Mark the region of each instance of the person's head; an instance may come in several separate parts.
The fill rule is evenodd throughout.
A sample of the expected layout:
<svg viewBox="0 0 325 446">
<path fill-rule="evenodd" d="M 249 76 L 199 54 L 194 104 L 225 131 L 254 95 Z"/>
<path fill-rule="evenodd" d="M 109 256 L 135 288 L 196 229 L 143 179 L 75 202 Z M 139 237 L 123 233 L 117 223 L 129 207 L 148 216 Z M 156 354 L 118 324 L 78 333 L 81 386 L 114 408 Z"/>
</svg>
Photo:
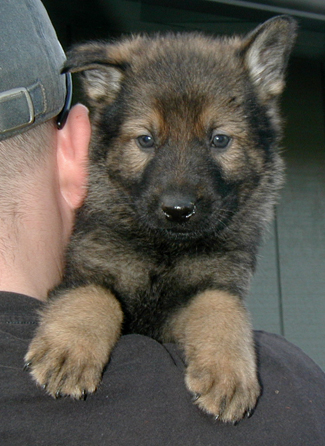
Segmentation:
<svg viewBox="0 0 325 446">
<path fill-rule="evenodd" d="M 45 9 L 39 0 L 1 0 L 0 5 L 0 287 L 9 291 L 29 292 L 37 297 L 44 297 L 45 292 L 59 280 L 62 268 L 63 252 L 72 228 L 74 212 L 81 204 L 85 194 L 87 152 L 90 135 L 90 127 L 87 109 L 80 104 L 73 107 L 67 116 L 62 116 L 62 110 L 66 111 L 70 90 L 66 75 L 60 74 L 65 56 Z M 46 279 L 40 280 L 39 289 L 34 291 L 25 286 L 8 285 L 8 267 L 12 272 L 11 283 L 15 275 L 25 267 L 26 276 L 30 275 L 26 251 L 28 251 L 31 265 L 35 272 L 42 263 Z M 36 253 L 42 261 L 35 258 Z"/>
</svg>

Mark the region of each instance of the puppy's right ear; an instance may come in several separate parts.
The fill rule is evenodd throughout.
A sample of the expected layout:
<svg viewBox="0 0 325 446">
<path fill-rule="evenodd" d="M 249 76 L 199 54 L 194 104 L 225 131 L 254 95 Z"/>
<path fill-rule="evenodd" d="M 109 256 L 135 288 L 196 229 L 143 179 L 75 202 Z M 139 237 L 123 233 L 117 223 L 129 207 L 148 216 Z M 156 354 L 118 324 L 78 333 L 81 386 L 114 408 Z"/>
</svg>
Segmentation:
<svg viewBox="0 0 325 446">
<path fill-rule="evenodd" d="M 70 73 L 83 72 L 81 78 L 84 90 L 88 99 L 90 106 L 102 103 L 108 104 L 114 101 L 120 90 L 122 81 L 127 65 L 117 58 L 112 55 L 115 52 L 110 50 L 116 46 L 114 44 L 96 43 L 88 43 L 74 46 L 67 54 L 67 60 L 63 68 L 62 72 L 72 72 Z"/>
</svg>

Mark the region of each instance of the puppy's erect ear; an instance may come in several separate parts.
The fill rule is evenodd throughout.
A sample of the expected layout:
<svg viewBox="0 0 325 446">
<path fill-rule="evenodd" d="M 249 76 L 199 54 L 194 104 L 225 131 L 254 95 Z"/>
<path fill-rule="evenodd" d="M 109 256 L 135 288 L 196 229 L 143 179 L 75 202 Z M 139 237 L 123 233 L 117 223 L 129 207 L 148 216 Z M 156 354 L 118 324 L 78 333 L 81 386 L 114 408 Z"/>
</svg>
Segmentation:
<svg viewBox="0 0 325 446">
<path fill-rule="evenodd" d="M 295 42 L 297 25 L 296 21 L 288 16 L 278 16 L 269 20 L 257 28 L 244 39 L 242 48 L 246 64 L 253 82 L 258 87 L 260 96 L 265 101 L 282 93 L 285 84 L 284 77 L 289 55 Z"/>
<path fill-rule="evenodd" d="M 77 45 L 70 50 L 67 55 L 67 60 L 63 68 L 62 72 L 69 72 L 74 73 L 79 72 L 83 73 L 82 79 L 83 87 L 87 96 L 89 101 L 89 105 L 97 105 L 102 102 L 109 103 L 113 101 L 119 92 L 127 65 L 118 57 L 116 57 L 116 45 L 112 44 L 98 43 L 88 43 L 86 44 Z"/>
</svg>

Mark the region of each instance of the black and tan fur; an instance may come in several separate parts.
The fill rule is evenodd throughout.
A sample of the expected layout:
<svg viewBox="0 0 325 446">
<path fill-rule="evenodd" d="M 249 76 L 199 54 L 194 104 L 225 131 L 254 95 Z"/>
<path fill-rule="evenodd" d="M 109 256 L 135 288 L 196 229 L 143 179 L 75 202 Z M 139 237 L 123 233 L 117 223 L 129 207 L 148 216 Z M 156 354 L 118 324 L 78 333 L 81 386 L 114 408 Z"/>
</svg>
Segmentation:
<svg viewBox="0 0 325 446">
<path fill-rule="evenodd" d="M 255 265 L 258 246 L 267 224 L 271 219 L 278 190 L 282 182 L 283 165 L 278 152 L 281 132 L 277 101 L 284 86 L 284 71 L 295 36 L 296 23 L 288 17 L 278 17 L 267 22 L 244 38 L 221 39 L 193 33 L 130 37 L 114 43 L 88 43 L 75 47 L 68 56 L 65 71 L 81 72 L 93 127 L 89 169 L 90 175 L 88 195 L 78 214 L 75 230 L 68 250 L 65 279 L 43 313 L 40 326 L 26 357 L 33 376 L 52 395 L 69 395 L 78 398 L 96 389 L 111 350 L 121 333 L 138 333 L 151 336 L 160 341 L 176 341 L 184 350 L 187 364 L 186 385 L 196 398 L 199 407 L 224 421 L 236 422 L 254 408 L 260 392 L 251 326 L 243 303 Z"/>
</svg>

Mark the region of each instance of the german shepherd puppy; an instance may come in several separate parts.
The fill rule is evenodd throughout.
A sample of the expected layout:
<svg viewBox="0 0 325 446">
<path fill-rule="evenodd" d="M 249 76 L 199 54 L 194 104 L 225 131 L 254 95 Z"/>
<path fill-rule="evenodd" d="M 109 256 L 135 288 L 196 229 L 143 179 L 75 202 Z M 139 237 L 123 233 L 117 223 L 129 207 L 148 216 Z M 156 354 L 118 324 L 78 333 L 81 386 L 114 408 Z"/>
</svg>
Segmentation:
<svg viewBox="0 0 325 446">
<path fill-rule="evenodd" d="M 81 72 L 87 103 L 90 107 L 93 130 L 89 165 L 90 177 L 87 198 L 78 212 L 75 229 L 67 254 L 67 262 L 64 280 L 43 312 L 38 330 L 25 359 L 35 380 L 53 396 L 66 395 L 79 398 L 96 390 L 112 349 L 122 333 L 138 333 L 150 336 L 161 342 L 175 341 L 183 348 L 187 365 L 185 381 L 187 387 L 196 397 L 196 405 L 224 422 L 236 422 L 253 409 L 260 393 L 251 325 L 243 302 L 255 267 L 258 246 L 267 223 L 271 220 L 278 190 L 282 182 L 283 165 L 278 152 L 281 133 L 277 100 L 284 87 L 284 72 L 296 32 L 296 22 L 285 15 L 268 21 L 244 38 L 215 38 L 196 33 L 134 36 L 112 43 L 87 43 L 74 47 L 69 54 L 64 71 Z"/>
</svg>

